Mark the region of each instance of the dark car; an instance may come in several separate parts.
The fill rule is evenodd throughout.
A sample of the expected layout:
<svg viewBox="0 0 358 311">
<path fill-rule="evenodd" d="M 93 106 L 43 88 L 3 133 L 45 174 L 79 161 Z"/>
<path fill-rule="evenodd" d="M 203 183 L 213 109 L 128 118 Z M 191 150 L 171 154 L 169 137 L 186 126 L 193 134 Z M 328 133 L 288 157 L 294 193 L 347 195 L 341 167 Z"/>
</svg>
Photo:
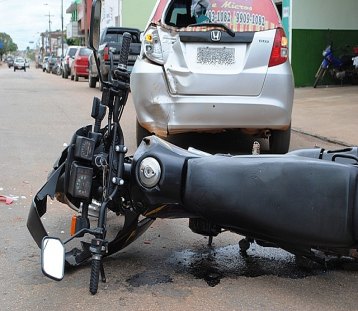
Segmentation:
<svg viewBox="0 0 358 311">
<path fill-rule="evenodd" d="M 14 58 L 10 56 L 8 57 L 7 57 L 6 61 L 8 65 L 9 69 L 10 68 L 13 66 L 14 62 Z"/>
<path fill-rule="evenodd" d="M 99 44 L 98 57 L 99 65 L 101 74 L 104 81 L 108 81 L 108 77 L 110 64 L 110 52 L 112 53 L 114 66 L 117 66 L 119 62 L 122 43 L 123 35 L 126 32 L 130 34 L 132 38 L 130 46 L 127 64 L 127 68 L 130 73 L 137 58 L 140 53 L 141 46 L 140 35 L 141 34 L 140 30 L 135 28 L 121 27 L 106 27 L 102 32 Z M 92 53 L 89 60 L 89 87 L 94 88 L 99 80 L 96 63 Z"/>
<path fill-rule="evenodd" d="M 62 61 L 61 57 L 56 57 L 56 61 L 54 65 L 51 70 L 52 74 L 61 75 L 62 73 L 62 68 L 61 61 Z"/>
<path fill-rule="evenodd" d="M 89 75 L 88 68 L 88 58 L 89 56 L 92 52 L 89 48 L 85 47 L 79 47 L 74 57 L 71 68 L 71 80 L 79 81 L 79 77 L 82 77 L 87 79 Z"/>
<path fill-rule="evenodd" d="M 53 56 L 50 56 L 48 59 L 48 60 L 45 65 L 45 71 L 48 73 L 52 72 L 52 69 L 55 65 L 57 61 L 57 57 Z"/>
</svg>

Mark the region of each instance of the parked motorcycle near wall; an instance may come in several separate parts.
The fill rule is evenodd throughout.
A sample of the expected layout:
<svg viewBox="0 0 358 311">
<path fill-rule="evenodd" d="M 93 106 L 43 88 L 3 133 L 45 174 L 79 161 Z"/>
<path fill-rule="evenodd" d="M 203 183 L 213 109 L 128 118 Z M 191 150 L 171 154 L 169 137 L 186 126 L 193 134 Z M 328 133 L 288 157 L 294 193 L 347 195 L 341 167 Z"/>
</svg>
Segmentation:
<svg viewBox="0 0 358 311">
<path fill-rule="evenodd" d="M 194 150 L 184 150 L 154 136 L 145 137 L 133 156 L 125 156 L 127 151 L 120 122 L 129 92 L 129 75 L 126 68 L 130 40 L 130 35 L 124 34 L 119 66 L 111 69 L 111 79 L 102 82 L 104 86 L 101 99 L 94 98 L 91 115 L 95 120 L 93 126 L 89 125 L 81 128 L 74 134 L 70 144 L 62 153 L 47 181 L 33 199 L 27 222 L 28 229 L 41 250 L 41 263 L 44 274 L 56 280 L 63 279 L 65 265 L 76 266 L 91 262 L 90 292 L 94 294 L 98 291 L 99 278 L 106 280 L 103 265 L 103 258 L 121 250 L 139 237 L 152 223 L 156 218 L 188 218 L 191 231 L 211 238 L 226 230 L 248 237 L 240 245 L 244 253 L 250 242 L 255 240 L 259 245 L 280 247 L 294 254 L 320 262 L 325 262 L 325 257 L 344 256 L 356 260 L 358 245 L 358 147 L 335 151 L 316 149 L 299 150 L 283 155 L 212 155 Z M 49 236 L 40 218 L 46 213 L 48 196 L 67 205 L 77 212 L 71 223 L 71 235 L 65 242 Z M 90 45 L 95 54 L 98 47 L 101 15 L 101 0 L 95 0 L 92 7 Z M 108 218 L 124 217 L 124 224 L 119 225 L 114 238 L 108 235 Z M 80 246 L 66 251 L 64 246 L 75 239 L 81 242 Z M 107 124 L 102 127 L 102 122 L 107 115 Z"/>
<path fill-rule="evenodd" d="M 354 54 L 347 54 L 340 57 L 335 56 L 333 52 L 332 45 L 330 45 L 322 52 L 323 60 L 315 76 L 315 81 L 312 87 L 317 88 L 318 83 L 322 81 L 328 71 L 333 79 L 338 81 L 342 84 L 344 80 L 355 81 L 358 77 L 358 69 L 354 62 Z M 358 54 L 356 52 L 356 57 Z M 356 51 L 356 49 L 353 50 Z"/>
</svg>

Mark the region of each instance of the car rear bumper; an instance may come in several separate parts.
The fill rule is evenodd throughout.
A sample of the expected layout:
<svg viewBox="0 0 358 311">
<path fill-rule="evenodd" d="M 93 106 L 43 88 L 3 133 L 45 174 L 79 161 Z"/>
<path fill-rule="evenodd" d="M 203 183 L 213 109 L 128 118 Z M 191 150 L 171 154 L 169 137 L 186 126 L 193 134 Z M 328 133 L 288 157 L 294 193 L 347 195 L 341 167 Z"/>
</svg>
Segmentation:
<svg viewBox="0 0 358 311">
<path fill-rule="evenodd" d="M 84 77 L 88 77 L 89 74 L 88 65 L 82 65 L 84 66 L 79 65 L 75 65 L 74 68 L 74 74 L 76 74 L 78 76 Z"/>
<path fill-rule="evenodd" d="M 247 129 L 251 130 L 272 129 L 287 129 L 291 122 L 294 88 L 291 70 L 284 70 L 273 67 L 268 69 L 269 73 L 262 90 L 258 96 L 191 96 L 174 95 L 170 93 L 161 66 L 154 65 L 142 59 L 135 64 L 131 77 L 131 87 L 133 99 L 139 123 L 149 131 L 161 136 L 172 134 L 190 132 L 216 132 L 231 129 Z M 289 63 L 275 67 L 289 66 Z"/>
</svg>

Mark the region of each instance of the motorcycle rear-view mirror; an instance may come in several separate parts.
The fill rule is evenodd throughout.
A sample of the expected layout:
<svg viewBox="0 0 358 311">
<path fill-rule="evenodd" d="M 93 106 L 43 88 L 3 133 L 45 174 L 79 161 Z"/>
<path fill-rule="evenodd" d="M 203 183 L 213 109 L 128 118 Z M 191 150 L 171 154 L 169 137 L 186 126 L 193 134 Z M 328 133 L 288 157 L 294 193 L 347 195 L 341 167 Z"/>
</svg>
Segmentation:
<svg viewBox="0 0 358 311">
<path fill-rule="evenodd" d="M 42 241 L 41 251 L 41 263 L 42 271 L 46 276 L 58 281 L 62 280 L 64 276 L 65 256 L 65 249 L 63 244 L 61 240 L 57 238 L 49 237 L 45 237 Z"/>
<path fill-rule="evenodd" d="M 99 47 L 100 37 L 100 32 L 101 12 L 101 6 L 102 8 L 101 0 L 94 0 L 92 4 L 91 13 L 90 31 L 89 34 L 89 47 L 93 50 L 97 51 Z"/>
</svg>

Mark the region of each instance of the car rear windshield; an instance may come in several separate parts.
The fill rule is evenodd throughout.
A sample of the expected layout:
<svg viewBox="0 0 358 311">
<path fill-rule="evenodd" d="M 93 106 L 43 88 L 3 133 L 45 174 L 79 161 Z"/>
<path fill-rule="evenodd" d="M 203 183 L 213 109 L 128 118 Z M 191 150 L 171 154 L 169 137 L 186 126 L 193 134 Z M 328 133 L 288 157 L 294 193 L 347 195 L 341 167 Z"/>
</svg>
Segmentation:
<svg viewBox="0 0 358 311">
<path fill-rule="evenodd" d="M 68 54 L 70 57 L 74 57 L 75 53 L 76 55 L 77 48 L 70 48 L 68 52 Z"/>
<path fill-rule="evenodd" d="M 123 33 L 107 32 L 105 36 L 102 41 L 104 42 L 117 43 L 122 44 Z M 138 35 L 133 33 L 131 34 L 132 38 L 132 43 L 139 43 L 140 41 L 140 39 Z"/>
<path fill-rule="evenodd" d="M 79 52 L 79 56 L 89 56 L 91 54 L 91 50 L 87 48 L 81 48 Z"/>
<path fill-rule="evenodd" d="M 168 6 L 166 7 L 167 0 L 160 0 L 152 19 L 152 23 L 163 23 L 168 26 L 179 28 L 184 28 L 191 24 L 210 23 L 216 23 L 225 24 L 227 27 L 236 32 L 255 31 L 274 29 L 281 26 L 281 21 L 275 6 L 271 0 L 181 0 L 171 0 Z M 162 16 L 164 19 L 162 22 Z"/>
</svg>

